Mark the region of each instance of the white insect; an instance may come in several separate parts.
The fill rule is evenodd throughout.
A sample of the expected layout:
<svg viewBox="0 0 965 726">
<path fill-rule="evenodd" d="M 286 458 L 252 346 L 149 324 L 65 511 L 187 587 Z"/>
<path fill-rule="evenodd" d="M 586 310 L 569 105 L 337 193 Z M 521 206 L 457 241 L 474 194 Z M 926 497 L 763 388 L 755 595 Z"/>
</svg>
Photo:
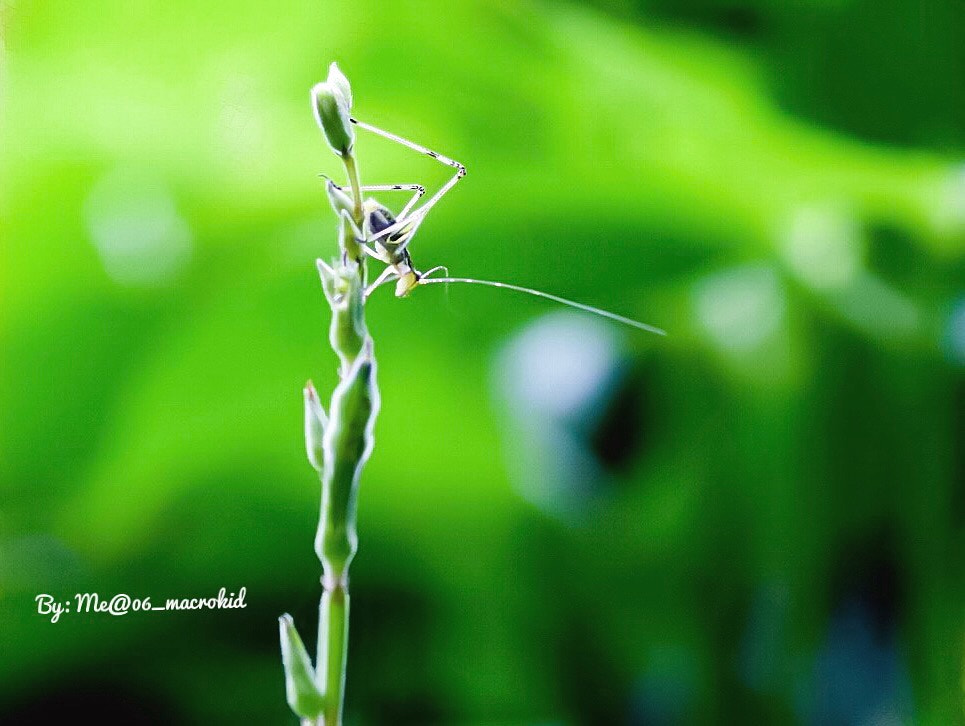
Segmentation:
<svg viewBox="0 0 965 726">
<path fill-rule="evenodd" d="M 432 158 L 454 169 L 455 173 L 430 199 L 420 206 L 415 207 L 425 193 L 425 186 L 414 184 L 363 185 L 359 192 L 408 191 L 414 193 L 397 215 L 371 197 L 363 202 L 363 229 L 356 228 L 358 241 L 365 253 L 385 264 L 386 268 L 365 290 L 366 297 L 386 282 L 396 281 L 395 295 L 402 298 L 421 285 L 440 283 L 460 283 L 481 285 L 520 292 L 542 298 L 610 319 L 616 322 L 660 335 L 666 335 L 664 330 L 618 314 L 537 290 L 508 283 L 460 277 L 449 277 L 447 267 L 437 266 L 423 273 L 413 266 L 408 248 L 417 230 L 433 206 L 466 175 L 466 167 L 459 162 L 397 135 L 350 117 L 352 124 Z M 446 277 L 429 278 L 438 271 L 445 271 Z M 340 191 L 347 191 L 346 187 L 334 186 Z"/>
</svg>

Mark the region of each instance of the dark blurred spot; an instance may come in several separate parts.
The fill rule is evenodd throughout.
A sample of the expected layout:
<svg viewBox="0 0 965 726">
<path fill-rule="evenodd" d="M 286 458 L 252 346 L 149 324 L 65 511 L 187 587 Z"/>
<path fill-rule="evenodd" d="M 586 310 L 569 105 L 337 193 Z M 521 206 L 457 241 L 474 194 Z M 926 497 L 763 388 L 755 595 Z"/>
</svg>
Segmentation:
<svg viewBox="0 0 965 726">
<path fill-rule="evenodd" d="M 590 435 L 589 445 L 594 454 L 605 469 L 614 473 L 626 473 L 635 458 L 639 456 L 646 440 L 646 433 L 649 416 L 648 404 L 649 398 L 642 375 L 635 374 L 626 377 L 618 386 L 607 403 L 596 427 Z"/>
<path fill-rule="evenodd" d="M 155 693 L 148 692 L 132 684 L 106 680 L 84 680 L 76 674 L 69 681 L 44 684 L 7 710 L 0 713 L 0 724 L 45 724 L 78 723 L 90 717 L 93 722 L 105 724 L 148 726 L 165 726 L 187 723 L 186 719 L 175 711 L 172 705 Z"/>
<path fill-rule="evenodd" d="M 844 549 L 838 571 L 833 577 L 834 608 L 824 641 L 816 656 L 809 682 L 799 693 L 800 714 L 806 723 L 853 725 L 872 723 L 908 723 L 914 720 L 909 672 L 899 647 L 898 628 L 904 600 L 904 578 L 895 558 L 892 533 L 882 532 Z"/>
<path fill-rule="evenodd" d="M 717 14 L 716 26 L 726 33 L 742 36 L 755 36 L 759 34 L 763 25 L 761 16 L 755 9 L 745 6 L 733 6 L 720 9 Z"/>
<path fill-rule="evenodd" d="M 833 579 L 833 600 L 840 606 L 844 602 L 856 600 L 866 606 L 877 637 L 885 638 L 895 631 L 904 609 L 905 589 L 904 579 L 895 556 L 893 537 L 890 532 L 881 531 L 853 546 L 845 547 L 840 556 L 840 561 Z"/>
<path fill-rule="evenodd" d="M 718 35 L 724 35 L 740 38 L 753 38 L 761 35 L 764 31 L 765 19 L 759 9 L 745 4 L 739 5 L 720 5 L 716 3 L 699 0 L 690 0 L 686 2 L 656 2 L 648 5 L 647 12 L 648 17 L 656 16 L 665 22 L 707 30 Z"/>
<path fill-rule="evenodd" d="M 427 644 L 435 640 L 430 625 L 435 615 L 425 597 L 411 589 L 398 586 L 352 580 L 351 633 L 349 651 L 347 681 L 351 684 L 352 708 L 364 723 L 394 725 L 449 723 L 456 721 L 436 696 L 445 692 L 445 688 L 434 681 L 429 669 L 430 659 L 424 655 Z"/>
<path fill-rule="evenodd" d="M 560 688 L 567 703 L 567 712 L 575 715 L 574 722 L 580 724 L 609 724 L 614 726 L 635 723 L 627 712 L 630 690 L 625 680 L 625 673 L 611 660 L 597 638 L 587 627 L 583 618 L 587 613 L 571 612 L 564 630 L 565 636 L 560 643 L 558 658 Z"/>
</svg>

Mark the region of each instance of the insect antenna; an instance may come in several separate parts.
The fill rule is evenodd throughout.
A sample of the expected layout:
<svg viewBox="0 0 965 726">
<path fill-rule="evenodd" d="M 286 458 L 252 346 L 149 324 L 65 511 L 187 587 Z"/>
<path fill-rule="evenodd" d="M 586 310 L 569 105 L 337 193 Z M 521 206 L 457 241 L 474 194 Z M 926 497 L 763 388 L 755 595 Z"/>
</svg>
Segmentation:
<svg viewBox="0 0 965 726">
<path fill-rule="evenodd" d="M 659 335 L 666 335 L 666 331 L 612 312 L 591 306 L 541 291 L 508 283 L 468 278 L 454 277 L 440 277 L 442 278 L 421 279 L 419 284 L 456 283 L 476 284 L 515 291 L 546 299 L 564 305 L 609 319 L 641 330 Z"/>
</svg>

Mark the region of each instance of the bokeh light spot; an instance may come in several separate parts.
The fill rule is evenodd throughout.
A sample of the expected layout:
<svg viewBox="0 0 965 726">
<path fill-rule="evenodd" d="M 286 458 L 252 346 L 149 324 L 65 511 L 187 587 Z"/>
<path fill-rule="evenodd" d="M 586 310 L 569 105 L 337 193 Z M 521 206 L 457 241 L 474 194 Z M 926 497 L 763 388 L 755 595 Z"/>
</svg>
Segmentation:
<svg viewBox="0 0 965 726">
<path fill-rule="evenodd" d="M 129 169 L 114 169 L 99 180 L 85 203 L 86 225 L 92 242 L 109 277 L 118 284 L 137 287 L 162 285 L 174 279 L 190 260 L 192 249 L 192 236 L 188 225 L 178 211 L 171 193 L 159 179 L 147 173 Z"/>
<path fill-rule="evenodd" d="M 859 228 L 853 216 L 842 211 L 817 207 L 804 207 L 795 212 L 785 238 L 783 253 L 790 268 L 806 283 L 814 288 L 824 290 L 843 287 L 853 279 L 861 267 L 861 250 Z"/>
<path fill-rule="evenodd" d="M 567 311 L 545 316 L 522 332 L 511 344 L 504 357 L 503 376 L 504 387 L 523 408 L 536 410 L 556 418 L 567 418 L 577 413 L 595 400 L 612 379 L 619 358 L 620 338 L 611 326 Z"/>
<path fill-rule="evenodd" d="M 755 350 L 780 331 L 787 307 L 785 292 L 777 274 L 772 268 L 764 266 L 748 266 L 713 274 L 699 281 L 695 287 L 693 303 L 698 323 L 718 348 L 733 353 L 743 353 Z"/>
</svg>

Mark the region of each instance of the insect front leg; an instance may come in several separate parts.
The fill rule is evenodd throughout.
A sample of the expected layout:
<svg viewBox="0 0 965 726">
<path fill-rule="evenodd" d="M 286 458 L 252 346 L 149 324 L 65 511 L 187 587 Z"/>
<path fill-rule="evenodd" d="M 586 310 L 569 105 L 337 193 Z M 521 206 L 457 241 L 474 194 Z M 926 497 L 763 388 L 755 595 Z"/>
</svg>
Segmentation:
<svg viewBox="0 0 965 726">
<path fill-rule="evenodd" d="M 450 275 L 448 267 L 443 265 L 439 265 L 434 267 L 423 273 L 419 274 L 420 283 L 430 277 L 437 272 L 441 271 L 445 273 L 445 277 L 449 277 Z"/>
<path fill-rule="evenodd" d="M 402 218 L 407 215 L 412 206 L 416 204 L 420 198 L 424 195 L 426 190 L 424 186 L 417 184 L 387 184 L 383 185 L 364 185 L 360 188 L 362 192 L 377 191 L 410 191 L 414 193 L 399 214 L 397 218 Z M 350 188 L 335 184 L 335 187 L 341 191 L 350 192 Z"/>
<path fill-rule="evenodd" d="M 376 249 L 371 248 L 364 243 L 360 245 L 364 252 L 374 259 L 385 264 L 390 265 L 392 264 L 392 260 L 385 254 Z"/>
<path fill-rule="evenodd" d="M 386 267 L 383 271 L 373 283 L 366 287 L 364 294 L 366 300 L 379 286 L 396 278 L 395 270 L 391 267 Z"/>
</svg>

